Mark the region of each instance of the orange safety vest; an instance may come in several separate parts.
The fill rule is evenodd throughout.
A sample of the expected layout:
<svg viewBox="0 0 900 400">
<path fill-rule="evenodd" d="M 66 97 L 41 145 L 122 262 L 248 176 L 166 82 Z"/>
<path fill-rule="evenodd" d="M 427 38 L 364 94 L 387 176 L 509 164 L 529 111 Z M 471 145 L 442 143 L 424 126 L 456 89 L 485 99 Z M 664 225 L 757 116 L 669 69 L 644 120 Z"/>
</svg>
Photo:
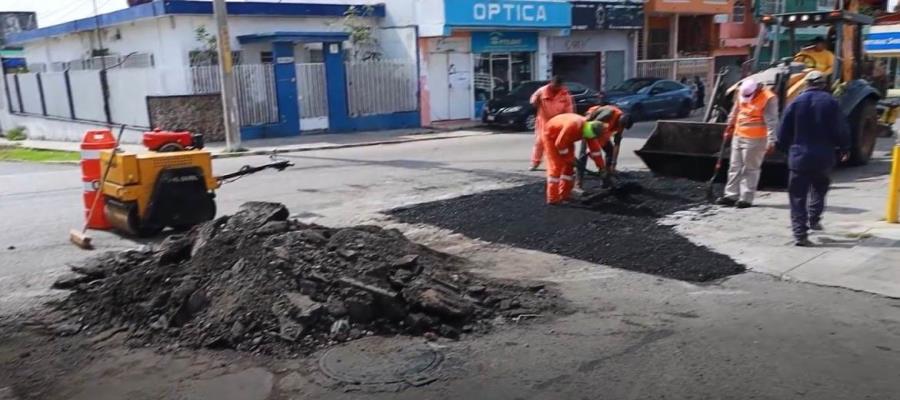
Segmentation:
<svg viewBox="0 0 900 400">
<path fill-rule="evenodd" d="M 766 138 L 768 133 L 764 115 L 766 106 L 769 100 L 776 95 L 767 88 L 763 88 L 749 100 L 745 101 L 741 99 L 739 100 L 738 111 L 735 127 L 735 135 L 742 137 L 755 139 Z"/>
</svg>

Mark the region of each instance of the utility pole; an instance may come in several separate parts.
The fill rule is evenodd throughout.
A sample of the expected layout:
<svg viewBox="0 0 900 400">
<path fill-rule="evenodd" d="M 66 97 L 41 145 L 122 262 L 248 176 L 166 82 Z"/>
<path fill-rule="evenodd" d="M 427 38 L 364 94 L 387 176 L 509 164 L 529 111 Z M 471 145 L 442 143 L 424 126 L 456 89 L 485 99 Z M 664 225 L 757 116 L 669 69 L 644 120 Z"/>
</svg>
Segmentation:
<svg viewBox="0 0 900 400">
<path fill-rule="evenodd" d="M 236 91 L 236 86 L 234 78 L 232 53 L 230 47 L 230 37 L 227 22 L 226 0 L 213 0 L 213 7 L 217 30 L 218 61 L 223 110 L 226 146 L 225 152 L 236 152 L 242 150 L 241 146 L 240 129 L 238 121 L 238 105 Z"/>
</svg>

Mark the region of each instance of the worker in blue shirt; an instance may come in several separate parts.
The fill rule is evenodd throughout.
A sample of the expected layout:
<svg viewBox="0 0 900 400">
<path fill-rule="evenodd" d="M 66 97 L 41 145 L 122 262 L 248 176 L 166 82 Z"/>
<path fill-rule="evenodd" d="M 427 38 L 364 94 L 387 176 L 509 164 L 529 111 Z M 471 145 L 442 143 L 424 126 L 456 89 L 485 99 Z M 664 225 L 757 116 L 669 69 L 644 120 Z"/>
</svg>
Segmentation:
<svg viewBox="0 0 900 400">
<path fill-rule="evenodd" d="M 821 71 L 812 71 L 805 78 L 808 88 L 787 106 L 778 130 L 775 148 L 788 154 L 788 166 L 790 171 L 788 189 L 790 203 L 792 228 L 796 246 L 808 247 L 814 245 L 808 238 L 808 230 L 822 230 L 821 220 L 825 205 L 825 199 L 830 183 L 829 175 L 839 157 L 842 162 L 848 159 L 850 144 L 850 135 L 849 128 L 838 103 L 826 89 L 826 77 Z"/>
</svg>

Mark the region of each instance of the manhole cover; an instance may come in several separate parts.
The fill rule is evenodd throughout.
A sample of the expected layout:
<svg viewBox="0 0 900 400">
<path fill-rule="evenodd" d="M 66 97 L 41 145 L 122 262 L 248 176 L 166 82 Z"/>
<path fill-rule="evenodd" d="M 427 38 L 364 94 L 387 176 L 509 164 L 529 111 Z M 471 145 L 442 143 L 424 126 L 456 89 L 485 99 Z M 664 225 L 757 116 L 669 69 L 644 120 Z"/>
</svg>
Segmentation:
<svg viewBox="0 0 900 400">
<path fill-rule="evenodd" d="M 443 354 L 421 343 L 415 343 L 403 338 L 386 338 L 373 336 L 354 341 L 342 346 L 330 349 L 319 359 L 319 367 L 325 375 L 340 382 L 361 385 L 370 385 L 408 383 L 412 385 L 420 385 L 428 383 L 436 379 L 434 376 L 443 360 Z"/>
</svg>

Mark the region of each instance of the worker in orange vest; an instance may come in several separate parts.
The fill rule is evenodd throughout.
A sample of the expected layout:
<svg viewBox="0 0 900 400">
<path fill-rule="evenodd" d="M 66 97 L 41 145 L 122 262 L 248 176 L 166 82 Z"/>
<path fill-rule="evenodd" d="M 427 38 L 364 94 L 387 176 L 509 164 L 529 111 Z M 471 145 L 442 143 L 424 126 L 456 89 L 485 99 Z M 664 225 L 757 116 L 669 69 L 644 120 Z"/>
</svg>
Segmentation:
<svg viewBox="0 0 900 400">
<path fill-rule="evenodd" d="M 554 76 L 548 84 L 541 87 L 531 96 L 530 103 L 536 108 L 535 131 L 535 139 L 532 156 L 531 165 L 531 171 L 536 170 L 540 164 L 543 157 L 543 153 L 544 149 L 541 138 L 544 125 L 552 118 L 560 114 L 574 112 L 574 107 L 571 95 L 565 86 L 561 76 Z"/>
<path fill-rule="evenodd" d="M 730 163 L 728 177 L 723 196 L 716 200 L 716 204 L 746 208 L 752 205 L 760 176 L 762 164 L 766 155 L 773 153 L 779 119 L 777 97 L 773 92 L 751 78 L 747 78 L 740 86 L 736 101 L 727 123 L 724 140 L 732 139 Z"/>
<path fill-rule="evenodd" d="M 632 120 L 628 114 L 615 105 L 604 105 L 590 107 L 586 114 L 589 120 L 605 122 L 607 125 L 608 135 L 614 140 L 603 147 L 606 154 L 607 166 L 608 171 L 614 173 L 617 160 L 617 154 L 614 154 L 619 147 L 623 137 L 624 131 L 631 128 L 633 124 Z"/>
<path fill-rule="evenodd" d="M 551 205 L 558 204 L 569 198 L 574 187 L 575 144 L 580 141 L 585 140 L 590 150 L 589 155 L 599 170 L 603 170 L 605 166 L 601 151 L 603 145 L 609 141 L 608 131 L 604 123 L 596 121 L 589 121 L 586 117 L 572 113 L 564 113 L 551 118 L 544 126 L 542 137 L 543 144 L 548 162 L 546 194 L 547 203 Z"/>
</svg>

